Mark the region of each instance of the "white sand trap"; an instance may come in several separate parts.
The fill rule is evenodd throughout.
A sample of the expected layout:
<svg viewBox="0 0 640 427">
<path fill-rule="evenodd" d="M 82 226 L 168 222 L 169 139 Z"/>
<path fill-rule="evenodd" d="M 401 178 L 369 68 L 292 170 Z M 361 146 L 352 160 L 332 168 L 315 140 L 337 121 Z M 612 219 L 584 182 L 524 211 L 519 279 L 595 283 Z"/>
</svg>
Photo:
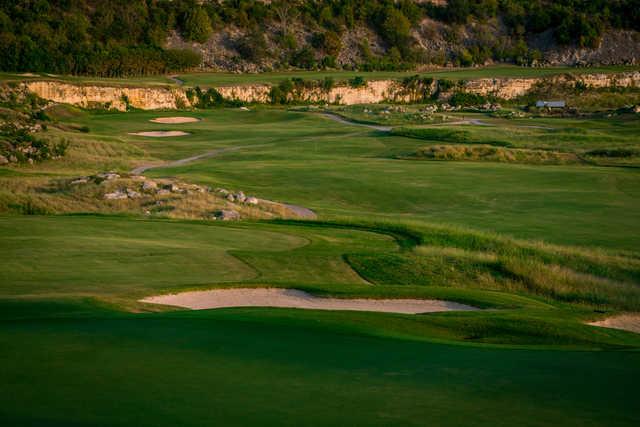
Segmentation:
<svg viewBox="0 0 640 427">
<path fill-rule="evenodd" d="M 175 294 L 155 296 L 143 299 L 142 302 L 175 306 L 197 310 L 234 307 L 277 307 L 324 310 L 344 310 L 386 312 L 412 314 L 458 310 L 479 310 L 475 307 L 448 301 L 413 299 L 345 299 L 317 297 L 302 291 L 293 289 L 261 288 L 235 288 L 187 292 Z"/>
<path fill-rule="evenodd" d="M 162 117 L 158 118 L 152 119 L 149 121 L 155 123 L 168 124 L 174 124 L 191 123 L 200 121 L 202 119 L 191 117 Z"/>
<path fill-rule="evenodd" d="M 617 316 L 612 317 L 599 321 L 592 322 L 588 323 L 590 325 L 609 328 L 625 330 L 633 332 L 640 334 L 640 314 L 635 313 L 633 314 L 624 314 Z"/>
<path fill-rule="evenodd" d="M 189 135 L 189 133 L 181 131 L 147 131 L 149 132 L 144 132 L 128 133 L 131 135 L 149 137 L 154 137 L 158 138 L 167 137 L 175 137 Z"/>
</svg>

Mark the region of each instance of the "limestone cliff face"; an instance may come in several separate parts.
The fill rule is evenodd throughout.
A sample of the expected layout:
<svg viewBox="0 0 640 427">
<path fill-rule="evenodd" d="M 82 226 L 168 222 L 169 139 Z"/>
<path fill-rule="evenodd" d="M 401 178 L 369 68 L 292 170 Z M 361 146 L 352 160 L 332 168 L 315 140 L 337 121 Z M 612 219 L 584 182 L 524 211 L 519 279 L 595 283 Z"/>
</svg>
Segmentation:
<svg viewBox="0 0 640 427">
<path fill-rule="evenodd" d="M 216 88 L 224 98 L 228 99 L 237 100 L 250 103 L 256 102 L 257 103 L 265 103 L 269 102 L 269 94 L 271 86 L 263 84 L 253 84 L 251 85 L 229 86 L 220 87 Z"/>
<path fill-rule="evenodd" d="M 640 87 L 640 72 L 627 72 L 629 73 L 611 74 L 587 74 L 575 76 L 573 75 L 561 75 L 543 78 L 504 78 L 488 79 L 490 78 L 472 80 L 465 83 L 464 88 L 465 91 L 482 95 L 491 95 L 501 99 L 513 99 L 526 94 L 537 84 L 546 81 L 553 84 L 574 84 L 577 82 L 582 82 L 588 87 L 600 88 L 607 87 Z"/>
<path fill-rule="evenodd" d="M 174 109 L 187 107 L 191 105 L 182 89 L 143 87 L 118 87 L 77 85 L 53 81 L 35 81 L 24 83 L 25 87 L 42 98 L 56 102 L 71 104 L 87 108 L 110 108 L 126 112 L 127 105 L 140 109 Z"/>
<path fill-rule="evenodd" d="M 61 103 L 67 103 L 87 108 L 96 107 L 105 107 L 125 111 L 128 105 L 135 108 L 148 110 L 157 109 L 177 109 L 191 106 L 184 89 L 163 87 L 130 87 L 88 86 L 52 81 L 31 81 L 22 84 L 30 91 L 45 99 Z M 463 83 L 462 90 L 472 93 L 495 96 L 501 99 L 513 99 L 526 94 L 538 83 L 547 82 L 554 84 L 574 84 L 579 81 L 590 87 L 640 87 L 640 71 L 614 74 L 561 75 L 543 78 L 488 78 L 471 80 Z M 407 90 L 400 82 L 393 80 L 368 81 L 363 87 L 337 86 L 328 91 L 317 88 L 303 89 L 292 94 L 291 98 L 297 101 L 319 103 L 332 103 L 346 105 L 391 102 L 407 103 L 419 100 L 423 94 Z M 250 103 L 268 103 L 270 86 L 262 84 L 249 85 L 227 86 L 216 88 L 224 97 Z M 438 89 L 435 83 L 426 90 L 434 94 Z"/>
</svg>

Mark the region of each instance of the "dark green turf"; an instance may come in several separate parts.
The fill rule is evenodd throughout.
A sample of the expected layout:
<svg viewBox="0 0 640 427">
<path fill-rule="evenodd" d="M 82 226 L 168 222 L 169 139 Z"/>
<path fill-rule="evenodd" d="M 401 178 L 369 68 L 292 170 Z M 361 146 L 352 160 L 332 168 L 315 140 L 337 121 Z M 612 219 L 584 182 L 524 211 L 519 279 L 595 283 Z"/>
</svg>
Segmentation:
<svg viewBox="0 0 640 427">
<path fill-rule="evenodd" d="M 362 426 L 385 425 L 493 426 L 500 425 L 546 426 L 634 426 L 640 421 L 634 391 L 640 378 L 640 354 L 636 352 L 565 352 L 538 350 L 504 350 L 425 343 L 362 336 L 344 330 L 339 325 L 323 328 L 307 326 L 285 310 L 271 310 L 287 317 L 278 322 L 265 320 L 261 310 L 225 310 L 186 315 L 156 315 L 146 318 L 51 319 L 0 323 L 0 375 L 4 392 L 0 394 L 0 417 L 7 426 L 102 426 L 305 425 L 316 426 L 355 425 Z"/>
</svg>

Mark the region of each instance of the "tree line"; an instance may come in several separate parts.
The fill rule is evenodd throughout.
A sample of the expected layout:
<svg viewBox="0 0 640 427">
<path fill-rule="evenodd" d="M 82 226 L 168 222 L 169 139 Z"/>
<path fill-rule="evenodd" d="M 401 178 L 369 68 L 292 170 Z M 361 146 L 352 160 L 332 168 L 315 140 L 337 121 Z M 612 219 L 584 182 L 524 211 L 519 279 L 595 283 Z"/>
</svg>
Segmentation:
<svg viewBox="0 0 640 427">
<path fill-rule="evenodd" d="M 175 30 L 187 41 L 205 42 L 213 32 L 232 26 L 242 29 L 243 35 L 234 46 L 245 59 L 258 63 L 270 55 L 265 36 L 267 31 L 286 54 L 280 65 L 302 68 L 332 68 L 337 66 L 337 56 L 341 49 L 341 36 L 346 31 L 364 26 L 373 30 L 386 44 L 386 54 L 373 55 L 364 39 L 361 48 L 364 70 L 408 68 L 417 63 L 451 61 L 462 66 L 482 63 L 488 59 L 526 63 L 536 60 L 540 54 L 528 47 L 525 36 L 550 31 L 558 43 L 592 47 L 598 44 L 606 27 L 640 30 L 640 0 L 450 0 L 443 6 L 409 0 L 275 0 L 268 2 L 244 0 L 0 0 L 0 71 L 30 71 L 115 77 L 151 75 L 185 70 L 197 66 L 202 58 L 192 50 L 172 50 L 163 48 L 167 37 Z M 461 48 L 450 58 L 425 57 L 425 52 L 416 45 L 411 32 L 426 17 L 456 26 L 499 19 L 509 32 L 509 43 L 489 38 Z M 293 29 L 297 26 L 312 29 L 311 42 L 300 45 Z"/>
</svg>

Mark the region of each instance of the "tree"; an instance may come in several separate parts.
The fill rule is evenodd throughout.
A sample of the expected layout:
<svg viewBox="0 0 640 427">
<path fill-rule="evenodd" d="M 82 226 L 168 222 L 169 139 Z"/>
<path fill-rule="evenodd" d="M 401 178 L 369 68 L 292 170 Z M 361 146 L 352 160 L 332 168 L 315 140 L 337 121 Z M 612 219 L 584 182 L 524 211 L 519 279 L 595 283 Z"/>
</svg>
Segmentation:
<svg viewBox="0 0 640 427">
<path fill-rule="evenodd" d="M 187 13 L 184 22 L 183 34 L 186 39 L 202 43 L 206 42 L 213 30 L 212 29 L 211 23 L 208 15 L 202 7 L 195 7 Z"/>
<path fill-rule="evenodd" d="M 261 62 L 267 55 L 267 45 L 264 34 L 256 30 L 253 30 L 237 41 L 236 48 L 243 59 L 256 63 Z"/>
<path fill-rule="evenodd" d="M 411 24 L 401 11 L 391 7 L 386 10 L 386 16 L 382 25 L 382 34 L 385 39 L 391 46 L 395 46 L 401 48 L 406 45 L 410 37 Z"/>
<path fill-rule="evenodd" d="M 291 23 L 298 15 L 299 11 L 297 8 L 297 1 L 293 0 L 279 0 L 271 2 L 271 7 L 275 14 L 278 21 L 282 36 L 286 36 L 288 34 Z"/>
</svg>

